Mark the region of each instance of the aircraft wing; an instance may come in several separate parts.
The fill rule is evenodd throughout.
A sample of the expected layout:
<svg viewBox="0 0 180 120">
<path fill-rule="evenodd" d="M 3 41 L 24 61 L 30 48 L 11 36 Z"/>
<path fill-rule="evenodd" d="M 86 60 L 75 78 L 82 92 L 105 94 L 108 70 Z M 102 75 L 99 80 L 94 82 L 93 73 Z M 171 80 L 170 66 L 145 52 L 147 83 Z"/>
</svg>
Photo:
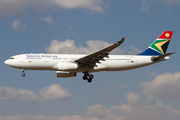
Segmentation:
<svg viewBox="0 0 180 120">
<path fill-rule="evenodd" d="M 99 62 L 100 60 L 105 61 L 103 58 L 106 57 L 108 58 L 109 52 L 110 52 L 117 47 L 122 44 L 125 38 L 122 38 L 122 39 L 118 41 L 118 42 L 111 45 L 105 48 L 95 52 L 83 57 L 76 60 L 74 62 L 78 63 L 79 66 L 88 65 L 91 67 L 97 66 L 96 65 L 96 63 L 101 63 Z"/>
</svg>

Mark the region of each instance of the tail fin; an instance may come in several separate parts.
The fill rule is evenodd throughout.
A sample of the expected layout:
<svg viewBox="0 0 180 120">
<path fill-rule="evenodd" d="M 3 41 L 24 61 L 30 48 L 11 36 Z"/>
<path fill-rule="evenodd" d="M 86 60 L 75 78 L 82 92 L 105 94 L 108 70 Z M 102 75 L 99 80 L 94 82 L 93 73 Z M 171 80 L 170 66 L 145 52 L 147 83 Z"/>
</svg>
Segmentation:
<svg viewBox="0 0 180 120">
<path fill-rule="evenodd" d="M 159 55 L 163 55 L 165 54 L 169 44 L 171 38 L 173 33 L 173 31 L 165 31 L 161 34 L 162 35 L 158 37 L 145 51 L 137 55 L 150 55 L 154 56 Z"/>
</svg>

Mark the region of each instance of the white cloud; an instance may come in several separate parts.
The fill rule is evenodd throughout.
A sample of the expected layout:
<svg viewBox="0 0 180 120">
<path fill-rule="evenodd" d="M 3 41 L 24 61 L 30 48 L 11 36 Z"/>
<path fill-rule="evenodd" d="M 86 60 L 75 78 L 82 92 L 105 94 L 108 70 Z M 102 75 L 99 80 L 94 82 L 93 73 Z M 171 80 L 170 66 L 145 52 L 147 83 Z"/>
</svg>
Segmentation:
<svg viewBox="0 0 180 120">
<path fill-rule="evenodd" d="M 129 104 L 122 104 L 119 106 L 111 106 L 110 108 L 106 108 L 106 107 L 100 104 L 96 104 L 92 106 L 89 106 L 85 111 L 85 112 L 80 115 L 66 116 L 59 116 L 55 117 L 51 116 L 37 116 L 25 115 L 5 116 L 0 116 L 0 120 L 50 120 L 98 120 L 146 120 L 179 120 L 180 116 L 180 110 L 174 110 L 171 106 L 165 105 L 158 101 L 154 100 L 153 96 L 149 95 L 146 100 L 148 104 L 143 103 L 137 105 L 141 100 L 141 98 L 137 95 L 132 92 L 131 92 L 126 96 L 128 103 Z M 61 91 L 62 87 L 60 85 L 52 84 L 51 86 L 43 88 L 40 92 L 40 95 L 42 91 L 42 96 L 48 96 L 46 100 L 48 101 L 51 96 L 53 100 L 57 100 L 57 96 L 63 95 L 55 92 Z M 11 91 L 8 87 L 9 91 L 11 92 L 17 90 L 13 89 Z M 49 95 L 49 94 L 53 94 L 53 95 Z M 7 88 L 3 88 L 5 89 L 7 89 Z"/>
<path fill-rule="evenodd" d="M 50 116 L 36 116 L 24 115 L 6 116 L 2 116 L 1 115 L 0 120 L 179 120 L 180 116 L 180 110 L 172 110 L 174 109 L 170 106 L 164 105 L 160 102 L 157 101 L 155 104 L 149 105 L 144 105 L 136 106 L 127 104 L 123 104 L 119 106 L 113 106 L 110 108 L 109 109 L 105 107 L 102 105 L 98 104 L 91 106 L 89 106 L 85 112 L 81 115 L 65 116 L 60 116 L 56 117 Z"/>
<path fill-rule="evenodd" d="M 101 13 L 105 12 L 104 11 L 102 7 L 100 5 L 104 4 L 103 3 L 103 0 L 55 0 L 55 4 L 56 4 L 62 7 L 67 9 L 78 8 L 87 8 L 91 10 L 91 11 L 95 11 Z"/>
<path fill-rule="evenodd" d="M 142 9 L 140 9 L 144 12 L 142 13 L 145 13 L 149 11 L 149 3 L 147 3 L 147 0 L 143 0 L 142 5 Z"/>
<path fill-rule="evenodd" d="M 110 44 L 110 43 L 99 40 L 91 40 L 86 42 L 86 43 L 88 47 L 84 47 L 80 45 L 79 47 L 76 46 L 74 40 L 67 39 L 64 41 L 58 41 L 58 39 L 54 39 L 53 41 L 52 39 L 50 46 L 46 48 L 46 52 L 48 53 L 61 54 L 88 54 L 104 48 L 112 44 Z M 128 50 L 127 53 L 128 54 L 137 54 L 143 52 L 138 49 L 139 48 L 133 47 L 131 44 L 129 52 Z M 124 54 L 124 50 L 122 50 L 118 48 L 114 49 L 111 53 L 112 54 Z"/>
<path fill-rule="evenodd" d="M 44 88 L 40 90 L 39 94 L 40 100 L 45 101 L 60 100 L 66 100 L 70 97 L 72 96 L 71 93 L 66 90 L 62 88 L 60 84 L 59 85 L 55 84 L 53 84 L 47 87 L 44 87 Z"/>
<path fill-rule="evenodd" d="M 54 16 L 51 16 L 47 17 L 43 17 L 42 19 L 49 24 L 55 24 L 56 22 L 51 18 Z"/>
<path fill-rule="evenodd" d="M 146 120 L 170 120 L 168 119 L 178 120 L 178 117 L 180 117 L 180 110 L 173 110 L 173 108 L 169 106 L 163 105 L 162 103 L 158 102 L 157 103 L 150 106 L 148 105 L 135 106 L 126 104 L 128 105 L 123 104 L 120 106 L 113 106 L 111 109 L 112 113 L 117 116 L 119 116 L 123 119 L 121 120 Z"/>
<path fill-rule="evenodd" d="M 10 116 L 0 117 L 0 120 L 85 120 L 83 118 L 77 115 L 71 116 L 64 116 L 60 117 L 62 116 L 58 117 L 46 116 L 37 116 L 23 115 L 16 115 L 14 116 Z M 85 119 L 88 120 L 90 119 Z"/>
<path fill-rule="evenodd" d="M 130 93 L 126 95 L 127 100 L 129 104 L 137 104 L 141 102 L 141 98 L 136 94 L 135 94 L 131 91 Z"/>
<path fill-rule="evenodd" d="M 17 90 L 13 88 L 0 86 L 0 99 L 3 100 L 11 100 L 9 99 L 24 101 L 34 101 L 36 100 L 38 96 L 32 91 L 29 91 L 21 89 Z"/>
<path fill-rule="evenodd" d="M 151 73 L 151 76 L 153 76 L 157 75 L 157 72 L 155 71 Z"/>
<path fill-rule="evenodd" d="M 100 91 L 110 91 L 110 88 L 109 87 L 101 86 L 99 90 Z"/>
<path fill-rule="evenodd" d="M 142 1 L 142 5 L 141 12 L 142 10 L 144 14 L 145 13 L 149 11 L 150 1 L 154 1 L 165 2 L 167 3 L 167 8 L 170 9 L 173 5 L 178 4 L 180 3 L 180 0 L 144 0 Z"/>
<path fill-rule="evenodd" d="M 146 102 L 149 104 L 156 104 L 157 102 L 152 95 L 148 95 L 146 98 Z"/>
<path fill-rule="evenodd" d="M 72 32 L 73 35 L 77 37 L 78 37 L 76 33 L 71 26 L 72 25 L 70 25 L 67 23 L 68 28 L 70 32 Z"/>
<path fill-rule="evenodd" d="M 171 9 L 169 8 L 173 6 L 171 5 L 178 4 L 180 1 L 180 0 L 156 0 L 159 1 L 167 2 L 168 9 Z"/>
<path fill-rule="evenodd" d="M 74 40 L 71 40 L 67 39 L 64 41 L 59 41 L 56 39 L 54 40 L 52 40 L 50 46 L 46 48 L 47 53 L 54 53 L 58 54 L 56 53 L 63 54 L 61 53 L 68 54 L 72 54 L 70 53 L 77 54 L 88 54 L 96 51 L 106 47 L 112 44 L 110 44 L 110 43 L 99 40 L 91 40 L 86 42 L 86 43 L 88 47 L 86 48 L 87 47 L 82 47 L 81 45 L 78 47 L 75 45 Z M 124 51 L 117 48 L 110 53 L 115 54 L 123 54 L 124 52 Z"/>
<path fill-rule="evenodd" d="M 12 24 L 12 28 L 19 31 L 25 30 L 27 28 L 27 24 L 26 23 L 22 24 L 21 25 L 21 20 L 17 20 L 19 19 L 15 20 L 14 20 Z"/>
<path fill-rule="evenodd" d="M 61 87 L 61 85 L 53 84 L 40 90 L 39 94 L 37 95 L 32 91 L 25 90 L 21 89 L 17 90 L 13 88 L 9 87 L 6 87 L 0 86 L 0 100 L 9 100 L 26 101 L 44 101 L 42 102 L 57 100 L 61 101 L 62 100 L 66 100 L 72 96 L 71 93 Z"/>
<path fill-rule="evenodd" d="M 142 51 L 135 47 L 131 45 L 130 47 L 130 51 L 127 52 L 127 54 L 133 55 L 141 53 Z"/>
<path fill-rule="evenodd" d="M 100 86 L 100 89 L 97 90 L 97 94 L 99 94 L 101 92 L 106 92 L 111 91 L 109 87 L 104 86 Z"/>
<path fill-rule="evenodd" d="M 165 73 L 161 75 L 159 75 L 153 80 L 149 82 L 145 81 L 146 82 L 141 82 L 140 84 L 143 88 L 143 93 L 146 95 L 153 95 L 158 96 L 162 98 L 169 98 L 180 99 L 180 72 L 178 72 L 173 74 L 169 73 Z"/>
<path fill-rule="evenodd" d="M 106 114 L 110 111 L 102 105 L 98 104 L 97 104 L 93 106 L 91 106 L 85 111 L 84 116 L 94 118 L 102 119 L 106 118 L 108 114 Z"/>
<path fill-rule="evenodd" d="M 58 39 L 54 39 L 53 41 L 52 39 L 50 46 L 46 48 L 46 52 L 48 53 L 61 54 L 89 54 L 96 51 L 104 48 L 112 44 L 107 42 L 106 42 L 99 40 L 92 40 L 86 41 L 86 43 L 88 47 L 84 47 L 80 45 L 79 47 L 76 46 L 74 40 L 67 39 L 64 41 L 58 41 Z M 142 52 L 138 48 L 134 47 L 131 44 L 129 52 L 128 50 L 127 53 L 128 54 L 138 54 Z M 111 54 L 115 54 L 120 55 L 124 54 L 124 50 L 117 48 L 116 48 L 111 52 L 109 53 Z"/>
<path fill-rule="evenodd" d="M 105 5 L 105 9 L 108 10 L 109 10 L 109 4 L 107 2 Z"/>
<path fill-rule="evenodd" d="M 103 0 L 0 0 L 0 11 L 3 16 L 21 15 L 22 14 L 27 13 L 29 11 L 34 9 L 38 11 L 39 12 L 47 12 L 55 10 L 55 8 L 57 9 L 59 7 L 66 9 L 72 9 L 79 8 L 86 9 L 100 13 L 103 13 L 104 11 L 102 7 L 103 3 Z"/>
</svg>

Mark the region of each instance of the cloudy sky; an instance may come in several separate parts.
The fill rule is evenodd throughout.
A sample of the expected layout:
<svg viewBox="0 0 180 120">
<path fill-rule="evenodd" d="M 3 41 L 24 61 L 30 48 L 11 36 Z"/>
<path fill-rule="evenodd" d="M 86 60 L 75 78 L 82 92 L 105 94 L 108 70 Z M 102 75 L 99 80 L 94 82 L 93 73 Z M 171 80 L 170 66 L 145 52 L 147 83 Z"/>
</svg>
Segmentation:
<svg viewBox="0 0 180 120">
<path fill-rule="evenodd" d="M 93 120 L 158 120 L 179 120 L 180 116 L 180 71 L 179 62 L 180 56 L 179 47 L 180 17 L 179 13 L 180 9 L 180 0 L 0 0 L 0 57 L 0 120 Z M 82 80 L 83 74 L 79 72 L 76 78 L 57 78 L 55 71 L 26 71 L 26 77 L 21 77 L 21 70 L 15 69 L 5 65 L 4 61 L 13 55 L 25 53 L 74 53 L 78 54 L 86 53 L 90 53 L 107 46 L 117 41 L 122 37 L 126 38 L 123 44 L 112 52 L 112 54 L 136 54 L 146 49 L 162 32 L 167 30 L 174 31 L 171 42 L 167 51 L 176 53 L 172 55 L 170 60 L 142 68 L 127 71 L 111 72 L 104 72 L 94 73 L 95 77 L 91 83 Z"/>
</svg>

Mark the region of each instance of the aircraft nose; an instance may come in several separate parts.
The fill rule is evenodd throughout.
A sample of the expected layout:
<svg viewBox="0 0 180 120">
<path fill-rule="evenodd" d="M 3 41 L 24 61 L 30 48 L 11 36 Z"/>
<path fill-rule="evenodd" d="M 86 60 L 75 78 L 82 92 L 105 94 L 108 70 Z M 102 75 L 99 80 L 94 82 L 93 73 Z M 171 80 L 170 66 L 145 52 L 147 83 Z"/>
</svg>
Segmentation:
<svg viewBox="0 0 180 120">
<path fill-rule="evenodd" d="M 8 60 L 4 61 L 5 64 L 7 65 L 8 64 Z"/>
<path fill-rule="evenodd" d="M 16 61 L 11 59 L 6 59 L 8 60 L 4 61 L 4 65 L 5 64 L 11 67 L 16 67 L 17 65 L 16 66 Z"/>
<path fill-rule="evenodd" d="M 10 61 L 8 60 L 7 60 L 3 62 L 7 65 L 10 65 Z"/>
</svg>

